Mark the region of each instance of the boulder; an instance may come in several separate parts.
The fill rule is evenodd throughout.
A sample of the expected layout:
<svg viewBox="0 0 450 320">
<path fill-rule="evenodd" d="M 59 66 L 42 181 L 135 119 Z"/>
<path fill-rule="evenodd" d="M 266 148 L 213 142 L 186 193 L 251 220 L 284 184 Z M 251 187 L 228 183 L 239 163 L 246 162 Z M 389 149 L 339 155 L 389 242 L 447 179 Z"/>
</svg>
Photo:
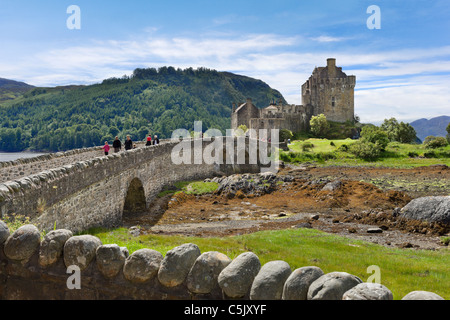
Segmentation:
<svg viewBox="0 0 450 320">
<path fill-rule="evenodd" d="M 263 266 L 255 278 L 252 284 L 250 292 L 250 300 L 280 300 L 282 296 L 284 283 L 291 273 L 291 269 L 288 263 L 284 261 L 270 261 Z"/>
<path fill-rule="evenodd" d="M 78 236 L 74 236 L 70 238 L 65 242 L 64 247 L 64 262 L 67 268 L 72 265 L 78 266 L 82 270 L 86 269 L 88 266 L 94 259 L 96 255 L 96 249 L 103 244 L 100 239 L 94 236 L 90 235 L 80 235 Z"/>
<path fill-rule="evenodd" d="M 325 184 L 325 185 L 322 189 L 322 191 L 332 191 L 332 192 L 337 190 L 341 187 L 342 183 L 340 180 L 336 180 L 329 182 Z"/>
<path fill-rule="evenodd" d="M 48 266 L 56 262 L 63 254 L 63 249 L 66 241 L 73 236 L 72 232 L 70 230 L 62 229 L 53 230 L 46 234 L 40 245 L 39 256 L 39 264 L 44 267 Z"/>
<path fill-rule="evenodd" d="M 6 223 L 0 220 L 0 245 L 2 245 L 7 239 L 10 235 L 10 232 L 8 227 Z"/>
<path fill-rule="evenodd" d="M 107 278 L 112 278 L 116 276 L 122 269 L 126 259 L 128 256 L 128 250 L 125 250 L 116 244 L 106 244 L 98 247 L 96 251 L 96 261 L 98 268 L 103 275 Z"/>
<path fill-rule="evenodd" d="M 361 283 L 344 293 L 342 300 L 393 300 L 393 294 L 388 288 L 383 285 L 376 283 Z"/>
<path fill-rule="evenodd" d="M 4 245 L 4 253 L 9 259 L 22 261 L 25 262 L 29 260 L 34 253 L 39 247 L 40 243 L 40 233 L 36 226 L 28 224 L 18 228 L 15 232 L 8 237 Z"/>
<path fill-rule="evenodd" d="M 320 277 L 324 275 L 324 273 L 319 267 L 311 266 L 299 268 L 293 271 L 286 281 L 284 285 L 282 297 L 283 300 L 307 300 L 308 289 L 312 283 Z"/>
<path fill-rule="evenodd" d="M 140 249 L 132 253 L 125 261 L 123 269 L 123 273 L 125 278 L 130 281 L 136 283 L 140 283 L 145 282 L 156 276 L 160 266 L 163 259 L 163 255 L 155 250 L 144 248 L 145 249 Z"/>
<path fill-rule="evenodd" d="M 158 278 L 161 284 L 167 287 L 173 287 L 182 284 L 186 278 L 191 268 L 201 253 L 197 245 L 191 243 L 187 243 L 177 247 L 167 252 L 162 262 L 158 272 Z"/>
<path fill-rule="evenodd" d="M 324 275 L 319 278 L 312 283 L 309 288 L 307 298 L 309 300 L 342 300 L 344 293 L 360 283 L 362 283 L 362 280 L 355 276 L 344 272 L 332 272 Z"/>
<path fill-rule="evenodd" d="M 424 291 L 412 291 L 402 298 L 401 300 L 445 300 L 445 299 L 438 295 L 432 292 Z"/>
<path fill-rule="evenodd" d="M 450 224 L 450 196 L 428 196 L 414 199 L 401 209 L 400 213 L 401 212 L 400 216 L 409 219 L 425 221 L 432 222 L 437 222 L 446 224 Z"/>
<path fill-rule="evenodd" d="M 210 251 L 202 254 L 197 258 L 188 275 L 186 280 L 188 289 L 193 293 L 204 294 L 210 293 L 217 285 L 217 279 L 222 270 L 231 263 L 231 259 L 225 255 L 216 251 Z"/>
<path fill-rule="evenodd" d="M 236 257 L 228 266 L 223 269 L 218 278 L 218 283 L 220 287 L 227 296 L 231 298 L 243 298 L 249 291 L 253 281 L 261 267 L 260 261 L 256 254 L 249 252 L 245 252 Z"/>
</svg>

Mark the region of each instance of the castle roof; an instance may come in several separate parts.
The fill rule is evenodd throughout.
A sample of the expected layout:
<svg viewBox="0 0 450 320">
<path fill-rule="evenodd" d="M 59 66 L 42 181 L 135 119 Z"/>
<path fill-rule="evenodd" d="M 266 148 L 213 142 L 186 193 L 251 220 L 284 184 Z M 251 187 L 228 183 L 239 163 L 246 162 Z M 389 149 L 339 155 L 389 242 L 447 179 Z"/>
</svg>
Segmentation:
<svg viewBox="0 0 450 320">
<path fill-rule="evenodd" d="M 317 77 L 323 79 L 329 78 L 328 73 L 328 67 L 316 67 L 313 72 L 313 77 Z M 335 77 L 338 78 L 345 78 L 348 76 L 343 72 L 341 67 L 335 67 Z"/>
</svg>

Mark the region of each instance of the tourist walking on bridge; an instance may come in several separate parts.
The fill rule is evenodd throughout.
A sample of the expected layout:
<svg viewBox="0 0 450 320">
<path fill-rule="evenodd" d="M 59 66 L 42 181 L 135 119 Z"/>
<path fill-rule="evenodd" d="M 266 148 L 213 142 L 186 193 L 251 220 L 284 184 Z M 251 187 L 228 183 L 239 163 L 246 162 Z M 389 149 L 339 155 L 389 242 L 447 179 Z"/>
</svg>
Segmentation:
<svg viewBox="0 0 450 320">
<path fill-rule="evenodd" d="M 117 137 L 119 136 L 116 136 L 114 141 L 113 144 L 114 152 L 116 153 L 120 151 L 122 146 L 122 144 L 119 138 Z"/>
<path fill-rule="evenodd" d="M 157 135 L 155 135 L 154 138 L 154 142 L 153 143 L 154 145 L 158 145 L 159 143 L 159 139 Z"/>
<path fill-rule="evenodd" d="M 108 141 L 105 141 L 105 145 L 101 148 L 103 149 L 106 156 L 108 155 L 110 148 L 109 143 L 108 145 Z"/>
<path fill-rule="evenodd" d="M 150 133 L 147 138 L 146 146 L 148 146 L 152 145 L 152 139 Z"/>
<path fill-rule="evenodd" d="M 129 135 L 127 135 L 126 140 L 124 144 L 125 145 L 125 149 L 126 151 L 132 149 L 133 147 L 133 143 Z"/>
</svg>

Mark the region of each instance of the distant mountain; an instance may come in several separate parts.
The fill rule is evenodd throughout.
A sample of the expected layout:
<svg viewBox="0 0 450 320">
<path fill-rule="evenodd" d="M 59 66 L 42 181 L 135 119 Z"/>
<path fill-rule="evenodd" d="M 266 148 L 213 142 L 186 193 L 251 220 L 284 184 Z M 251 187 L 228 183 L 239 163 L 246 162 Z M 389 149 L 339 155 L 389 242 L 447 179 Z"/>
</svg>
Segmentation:
<svg viewBox="0 0 450 320">
<path fill-rule="evenodd" d="M 204 130 L 211 128 L 220 129 L 225 135 L 225 130 L 230 128 L 232 103 L 244 103 L 248 97 L 260 108 L 268 106 L 271 102 L 280 100 L 286 103 L 281 93 L 260 80 L 227 72 L 221 72 L 204 68 L 182 70 L 171 67 L 136 69 L 131 76 L 107 79 L 98 84 L 82 86 L 70 86 L 46 88 L 36 87 L 14 100 L 0 102 L 0 150 L 6 151 L 37 150 L 57 151 L 99 145 L 107 141 L 111 143 L 116 135 L 123 139 L 130 134 L 133 140 L 142 140 L 149 134 L 156 135 L 160 138 L 170 138 L 173 131 L 182 128 L 193 131 L 194 121 L 202 121 Z"/>
<path fill-rule="evenodd" d="M 446 133 L 446 128 L 450 121 L 450 116 L 440 116 L 428 120 L 424 118 L 416 120 L 409 124 L 416 130 L 417 136 L 422 141 L 428 136 L 446 136 L 447 132 Z"/>
<path fill-rule="evenodd" d="M 7 100 L 11 100 L 16 98 L 20 96 L 30 90 L 34 88 L 34 87 L 23 82 L 20 82 L 12 80 L 1 78 L 0 79 L 0 102 Z"/>
</svg>

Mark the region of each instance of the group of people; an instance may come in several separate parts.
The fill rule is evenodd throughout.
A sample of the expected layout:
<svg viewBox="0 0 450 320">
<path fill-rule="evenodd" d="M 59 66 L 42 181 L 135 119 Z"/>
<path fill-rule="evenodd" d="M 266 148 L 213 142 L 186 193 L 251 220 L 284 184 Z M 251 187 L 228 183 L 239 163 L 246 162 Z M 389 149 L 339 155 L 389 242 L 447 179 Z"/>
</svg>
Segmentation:
<svg viewBox="0 0 450 320">
<path fill-rule="evenodd" d="M 136 144 L 134 144 L 130 136 L 131 135 L 127 135 L 124 144 L 124 149 L 127 151 L 136 148 Z M 122 145 L 122 143 L 118 137 L 119 136 L 116 136 L 112 146 L 114 150 L 115 153 L 121 151 Z M 147 135 L 149 136 L 146 139 L 146 146 L 154 145 L 158 145 L 159 143 L 159 139 L 157 135 L 155 135 L 153 141 L 151 135 Z M 108 155 L 111 148 L 107 141 L 105 141 L 105 143 L 103 147 L 102 148 L 106 156 L 107 155 Z"/>
<path fill-rule="evenodd" d="M 157 135 L 154 135 L 154 137 L 153 141 L 151 135 L 147 135 L 149 136 L 146 139 L 146 146 L 153 145 L 158 145 L 159 143 L 159 139 Z"/>
</svg>

